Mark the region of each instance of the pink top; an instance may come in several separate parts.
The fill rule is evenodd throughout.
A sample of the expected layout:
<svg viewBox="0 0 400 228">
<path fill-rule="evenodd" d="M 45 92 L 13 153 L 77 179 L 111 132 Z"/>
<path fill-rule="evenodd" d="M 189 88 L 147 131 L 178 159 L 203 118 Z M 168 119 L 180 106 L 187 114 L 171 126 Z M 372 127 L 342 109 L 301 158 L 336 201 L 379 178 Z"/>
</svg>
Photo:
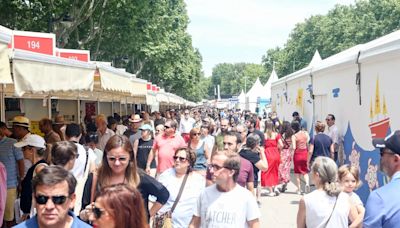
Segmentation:
<svg viewBox="0 0 400 228">
<path fill-rule="evenodd" d="M 0 161 L 0 228 L 2 225 L 3 219 L 5 207 L 7 191 L 7 175 L 5 166 Z"/>
<path fill-rule="evenodd" d="M 308 138 L 306 134 L 302 131 L 299 131 L 299 132 L 295 134 L 296 142 L 296 149 L 303 149 L 301 150 L 307 149 L 307 138 Z"/>
<path fill-rule="evenodd" d="M 165 134 L 158 136 L 157 136 L 154 141 L 153 149 L 154 151 L 158 150 L 158 158 L 157 173 L 161 173 L 170 168 L 173 167 L 174 162 L 173 157 L 176 149 L 183 147 L 187 147 L 187 146 L 183 138 L 179 135 L 167 136 Z"/>
</svg>

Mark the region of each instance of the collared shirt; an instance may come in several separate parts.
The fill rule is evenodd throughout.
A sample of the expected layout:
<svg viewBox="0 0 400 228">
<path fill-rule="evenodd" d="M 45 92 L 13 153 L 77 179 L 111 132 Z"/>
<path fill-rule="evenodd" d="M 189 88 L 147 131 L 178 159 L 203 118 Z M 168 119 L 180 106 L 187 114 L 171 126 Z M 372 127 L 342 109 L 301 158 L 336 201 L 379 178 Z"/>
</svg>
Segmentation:
<svg viewBox="0 0 400 228">
<path fill-rule="evenodd" d="M 189 117 L 188 119 L 184 118 L 182 118 L 180 122 L 179 129 L 180 133 L 190 133 L 190 132 L 194 126 L 195 122 L 196 122 L 193 118 Z"/>
<path fill-rule="evenodd" d="M 99 136 L 99 140 L 97 145 L 95 146 L 99 149 L 103 151 L 104 151 L 106 145 L 109 139 L 114 135 L 115 135 L 114 131 L 111 131 L 113 130 L 107 128 L 104 134 L 100 134 L 102 133 L 99 131 L 97 131 L 97 132 Z"/>
<path fill-rule="evenodd" d="M 365 214 L 363 227 L 368 228 L 387 228 L 398 227 L 400 223 L 400 199 L 399 195 L 400 183 L 400 171 L 397 171 L 393 176 L 391 181 L 387 184 L 373 191 L 369 196 L 366 205 L 366 210 Z"/>
<path fill-rule="evenodd" d="M 13 188 L 17 187 L 18 181 L 17 177 L 18 175 L 18 168 L 17 161 L 20 160 L 24 159 L 23 154 L 20 148 L 15 147 L 14 145 L 17 141 L 14 139 L 6 137 L 4 137 L 4 138 L 0 140 L 0 162 L 2 162 L 6 168 L 7 174 L 7 188 Z"/>
<path fill-rule="evenodd" d="M 333 143 L 338 144 L 339 144 L 339 132 L 337 127 L 335 124 L 333 125 L 329 127 L 328 126 L 328 130 L 327 135 L 332 139 Z"/>
<path fill-rule="evenodd" d="M 173 157 L 174 154 L 176 149 L 187 146 L 183 138 L 179 135 L 175 134 L 171 136 L 167 136 L 165 133 L 162 135 L 160 135 L 155 138 L 154 143 L 153 149 L 154 151 L 158 150 L 158 161 L 157 172 L 160 173 L 164 172 L 167 169 L 173 167 L 174 162 Z"/>
<path fill-rule="evenodd" d="M 38 220 L 37 219 L 37 215 L 34 216 L 34 217 L 26 221 L 15 226 L 13 227 L 18 228 L 39 228 Z M 68 210 L 68 215 L 72 217 L 73 217 L 73 221 L 71 225 L 71 228 L 90 228 L 91 226 L 82 221 L 76 216 L 75 216 L 73 212 L 69 211 Z"/>
</svg>

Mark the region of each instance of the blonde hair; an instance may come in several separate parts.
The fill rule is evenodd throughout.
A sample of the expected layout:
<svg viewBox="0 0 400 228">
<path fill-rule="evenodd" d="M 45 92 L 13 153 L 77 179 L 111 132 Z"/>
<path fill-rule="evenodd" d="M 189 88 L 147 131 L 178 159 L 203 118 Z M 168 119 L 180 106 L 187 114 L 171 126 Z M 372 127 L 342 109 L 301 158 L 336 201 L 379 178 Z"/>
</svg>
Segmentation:
<svg viewBox="0 0 400 228">
<path fill-rule="evenodd" d="M 341 181 L 349 174 L 353 175 L 356 181 L 356 185 L 355 189 L 357 189 L 362 185 L 362 181 L 360 179 L 359 174 L 360 172 L 358 168 L 354 166 L 348 165 L 350 164 L 344 164 L 346 165 L 342 165 L 338 170 L 338 173 L 339 181 Z"/>
<path fill-rule="evenodd" d="M 323 132 L 325 131 L 325 127 L 326 127 L 324 123 L 320 121 L 317 121 L 315 125 L 315 130 L 318 132 Z"/>
</svg>

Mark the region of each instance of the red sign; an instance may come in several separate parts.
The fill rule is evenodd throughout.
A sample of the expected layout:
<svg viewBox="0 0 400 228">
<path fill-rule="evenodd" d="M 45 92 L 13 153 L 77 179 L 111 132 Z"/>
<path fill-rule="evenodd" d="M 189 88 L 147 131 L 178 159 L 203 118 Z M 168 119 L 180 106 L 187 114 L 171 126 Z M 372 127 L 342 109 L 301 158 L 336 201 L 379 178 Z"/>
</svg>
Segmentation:
<svg viewBox="0 0 400 228">
<path fill-rule="evenodd" d="M 13 48 L 18 49 L 25 50 L 38 53 L 50 55 L 54 55 L 55 51 L 55 35 L 53 34 L 40 33 L 30 32 L 14 31 L 13 40 Z"/>
<path fill-rule="evenodd" d="M 156 85 L 152 85 L 152 91 L 156 91 Z"/>
<path fill-rule="evenodd" d="M 161 88 L 157 86 L 157 93 L 160 89 Z"/>
<path fill-rule="evenodd" d="M 151 90 L 151 83 L 147 83 L 147 90 Z"/>
<path fill-rule="evenodd" d="M 77 60 L 87 62 L 89 62 L 89 54 L 85 53 L 75 53 L 61 52 L 61 50 L 59 56 L 63 58 L 65 58 Z"/>
</svg>

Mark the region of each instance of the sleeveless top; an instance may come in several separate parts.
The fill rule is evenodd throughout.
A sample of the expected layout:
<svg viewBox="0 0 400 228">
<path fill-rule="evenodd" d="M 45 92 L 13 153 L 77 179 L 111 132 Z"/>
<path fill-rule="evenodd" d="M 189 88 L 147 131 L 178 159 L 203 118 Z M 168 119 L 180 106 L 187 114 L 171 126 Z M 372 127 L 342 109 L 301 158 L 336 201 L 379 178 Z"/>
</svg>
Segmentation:
<svg viewBox="0 0 400 228">
<path fill-rule="evenodd" d="M 137 166 L 142 169 L 146 169 L 147 160 L 151 150 L 152 150 L 153 144 L 153 139 L 146 141 L 141 138 L 140 138 L 138 142 L 138 145 L 136 158 Z M 150 165 L 150 168 L 156 168 L 156 165 L 155 160 L 154 158 Z"/>
<path fill-rule="evenodd" d="M 296 142 L 296 149 L 307 149 L 307 135 L 303 132 L 301 131 L 295 134 Z"/>
<path fill-rule="evenodd" d="M 205 151 L 204 147 L 205 143 L 203 140 L 201 147 L 197 148 L 196 151 L 196 157 L 197 155 L 196 161 L 193 168 L 195 169 L 193 170 L 205 170 L 207 167 L 207 160 L 205 156 Z"/>
<path fill-rule="evenodd" d="M 334 208 L 336 197 L 332 197 L 328 195 L 325 191 L 321 190 L 316 190 L 304 196 L 304 199 L 306 211 L 306 226 L 314 228 L 343 228 L 348 227 L 348 217 L 350 209 L 349 196 L 345 193 L 340 193 L 337 200 L 335 208 Z M 331 218 L 328 217 L 332 214 Z M 329 222 L 327 222 L 329 218 Z"/>
</svg>

